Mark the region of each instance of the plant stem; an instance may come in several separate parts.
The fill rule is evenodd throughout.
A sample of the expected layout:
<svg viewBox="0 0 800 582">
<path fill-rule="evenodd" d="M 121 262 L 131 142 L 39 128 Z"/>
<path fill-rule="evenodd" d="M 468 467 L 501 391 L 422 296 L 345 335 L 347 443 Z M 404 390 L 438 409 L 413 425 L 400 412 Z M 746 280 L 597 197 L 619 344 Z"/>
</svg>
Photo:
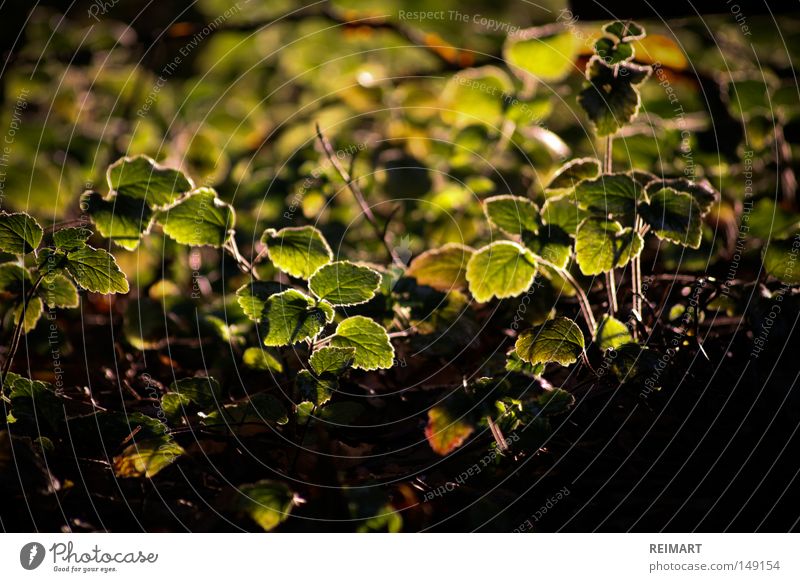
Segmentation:
<svg viewBox="0 0 800 582">
<path fill-rule="evenodd" d="M 537 258 L 538 261 L 554 270 L 569 283 L 576 293 L 582 314 L 593 337 L 596 332 L 597 325 L 592 312 L 589 300 L 585 292 L 571 274 L 565 269 L 559 267 L 541 258 Z"/>
<path fill-rule="evenodd" d="M 637 320 L 633 326 L 633 336 L 634 340 L 638 340 L 638 324 L 642 319 L 642 289 L 641 264 L 640 253 L 632 260 L 632 307 L 634 318 Z M 642 229 L 641 218 L 637 216 L 635 225 L 637 233 Z"/>
<path fill-rule="evenodd" d="M 609 312 L 612 316 L 618 311 L 617 294 L 617 289 L 614 270 L 613 268 L 605 274 L 605 284 L 608 297 L 608 306 Z M 604 161 L 604 174 L 610 174 L 613 170 L 613 137 L 610 135 L 606 137 Z"/>
<path fill-rule="evenodd" d="M 399 266 L 405 267 L 405 263 L 401 260 L 388 241 L 384 230 L 379 225 L 358 184 L 347 170 L 341 165 L 331 144 L 323 134 L 318 122 L 316 124 L 316 133 L 326 156 L 333 167 L 355 198 L 366 218 L 373 228 L 378 239 L 381 240 L 389 255 L 392 261 Z"/>
<path fill-rule="evenodd" d="M 25 318 L 28 306 L 36 290 L 37 290 L 44 278 L 44 274 L 40 274 L 25 297 L 22 307 L 20 318 L 14 329 L 11 342 L 6 360 L 0 372 L 0 394 L 5 385 L 5 381 L 10 370 L 13 360 L 18 349 L 23 329 L 24 331 Z"/>
<path fill-rule="evenodd" d="M 254 267 L 254 265 L 247 261 L 245 257 L 240 252 L 234 236 L 231 236 L 228 243 L 223 246 L 223 249 L 227 251 L 237 263 L 241 270 L 250 274 L 254 279 L 259 280 L 258 274 Z"/>
</svg>

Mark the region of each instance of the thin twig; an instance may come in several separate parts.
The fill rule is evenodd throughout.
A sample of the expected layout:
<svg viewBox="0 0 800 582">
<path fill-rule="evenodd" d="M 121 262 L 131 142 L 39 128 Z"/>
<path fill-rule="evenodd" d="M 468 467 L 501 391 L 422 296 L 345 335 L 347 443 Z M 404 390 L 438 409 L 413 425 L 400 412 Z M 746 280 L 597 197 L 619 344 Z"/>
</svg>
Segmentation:
<svg viewBox="0 0 800 582">
<path fill-rule="evenodd" d="M 399 266 L 405 267 L 405 265 L 389 243 L 384 233 L 371 209 L 367 203 L 363 193 L 360 188 L 357 182 L 340 163 L 331 144 L 322 132 L 319 123 L 315 123 L 316 133 L 326 156 L 333 167 L 355 198 L 367 220 L 373 228 L 377 237 L 381 240 L 389 255 L 392 261 Z"/>
</svg>

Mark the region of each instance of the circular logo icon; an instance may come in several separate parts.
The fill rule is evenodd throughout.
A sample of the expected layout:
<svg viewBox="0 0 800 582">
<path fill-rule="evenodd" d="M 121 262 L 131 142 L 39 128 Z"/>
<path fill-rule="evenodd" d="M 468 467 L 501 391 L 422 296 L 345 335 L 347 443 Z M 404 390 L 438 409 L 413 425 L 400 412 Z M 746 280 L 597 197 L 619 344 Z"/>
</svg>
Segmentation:
<svg viewBox="0 0 800 582">
<path fill-rule="evenodd" d="M 30 542 L 23 546 L 20 552 L 20 562 L 23 568 L 27 570 L 33 570 L 40 566 L 44 559 L 46 552 L 44 546 L 37 542 Z"/>
</svg>

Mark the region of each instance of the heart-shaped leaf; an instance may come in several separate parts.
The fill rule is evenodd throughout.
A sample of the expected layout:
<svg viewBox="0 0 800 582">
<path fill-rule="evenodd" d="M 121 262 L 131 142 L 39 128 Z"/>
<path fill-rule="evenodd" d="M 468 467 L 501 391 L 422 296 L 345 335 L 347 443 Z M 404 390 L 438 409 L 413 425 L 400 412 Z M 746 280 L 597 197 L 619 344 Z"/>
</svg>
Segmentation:
<svg viewBox="0 0 800 582">
<path fill-rule="evenodd" d="M 330 262 L 333 257 L 332 250 L 319 230 L 310 226 L 288 227 L 276 232 L 273 228 L 266 230 L 262 236 L 262 240 L 267 246 L 270 259 L 276 267 L 292 276 L 307 279 L 320 267 Z"/>
<path fill-rule="evenodd" d="M 641 216 L 651 227 L 658 238 L 695 249 L 699 248 L 702 238 L 701 211 L 690 194 L 678 192 L 671 188 L 662 188 L 650 196 L 649 203 L 643 203 L 640 207 Z"/>
<path fill-rule="evenodd" d="M 89 291 L 106 294 L 125 293 L 129 292 L 129 284 L 124 274 L 118 266 L 114 257 L 103 249 L 96 249 L 88 245 L 75 251 L 67 253 L 64 264 L 65 268 L 78 286 Z"/>
<path fill-rule="evenodd" d="M 353 367 L 366 370 L 391 368 L 393 364 L 394 350 L 386 330 L 373 320 L 363 316 L 355 316 L 344 320 L 339 324 L 331 341 L 331 347 L 355 348 Z"/>
<path fill-rule="evenodd" d="M 604 315 L 597 328 L 596 339 L 599 349 L 604 350 L 615 349 L 623 345 L 634 341 L 629 330 L 625 324 L 612 316 L 608 315 Z"/>
<path fill-rule="evenodd" d="M 21 301 L 14 309 L 14 323 L 18 324 L 24 312 L 24 319 L 23 330 L 26 334 L 35 328 L 43 312 L 43 303 L 40 297 L 32 297 L 23 308 L 23 304 Z"/>
<path fill-rule="evenodd" d="M 218 198 L 216 192 L 210 188 L 198 188 L 172 206 L 158 213 L 155 218 L 162 226 L 164 233 L 178 243 L 187 245 L 220 247 L 224 245 L 231 235 L 235 224 L 235 213 L 232 207 Z"/>
<path fill-rule="evenodd" d="M 0 215 L 0 251 L 18 255 L 26 254 L 36 249 L 41 241 L 43 234 L 43 229 L 34 218 L 25 213 L 7 213 L 3 211 Z"/>
<path fill-rule="evenodd" d="M 493 225 L 510 235 L 520 235 L 526 232 L 536 233 L 538 229 L 538 208 L 531 200 L 519 196 L 507 195 L 501 195 L 489 198 L 484 202 L 487 216 Z"/>
<path fill-rule="evenodd" d="M 597 135 L 601 137 L 612 135 L 625 125 L 631 122 L 638 112 L 641 100 L 637 85 L 645 81 L 652 71 L 650 67 L 637 65 L 633 63 L 625 63 L 609 66 L 599 57 L 595 55 L 590 59 L 586 73 L 588 83 L 578 96 L 578 102 L 587 113 Z"/>
<path fill-rule="evenodd" d="M 354 363 L 356 351 L 354 347 L 335 347 L 329 346 L 318 349 L 310 356 L 309 363 L 316 374 L 320 375 L 328 373 L 333 374 L 338 376 L 348 369 Z"/>
<path fill-rule="evenodd" d="M 468 262 L 466 276 L 470 290 L 476 300 L 480 302 L 487 302 L 493 297 L 501 298 L 513 297 L 521 294 L 529 288 L 533 281 L 536 271 L 536 261 L 532 252 L 516 243 L 508 241 L 499 241 L 482 248 L 475 253 Z"/>
<path fill-rule="evenodd" d="M 101 235 L 128 250 L 133 250 L 137 248 L 143 235 L 149 230 L 153 213 L 149 206 L 143 200 L 121 194 L 114 195 L 109 199 L 104 199 L 98 192 L 87 192 L 81 198 L 82 208 L 85 208 Z"/>
<path fill-rule="evenodd" d="M 578 326 L 570 319 L 563 317 L 558 317 L 538 327 L 522 332 L 515 343 L 515 351 L 521 359 L 533 365 L 539 364 L 558 363 L 565 366 L 575 362 L 581 355 L 585 347 L 583 334 Z"/>
<path fill-rule="evenodd" d="M 641 201 L 646 199 L 643 188 L 629 174 L 617 173 L 601 175 L 597 178 L 583 181 L 576 186 L 575 195 L 578 205 L 594 215 L 619 219 L 632 224 L 636 211 L 637 204 Z"/>
<path fill-rule="evenodd" d="M 567 194 L 560 197 L 548 199 L 543 205 L 541 214 L 543 222 L 547 227 L 557 227 L 570 236 L 574 237 L 576 233 L 578 225 L 589 215 L 588 211 L 580 208 L 575 199 L 575 194 Z"/>
<path fill-rule="evenodd" d="M 325 300 L 335 306 L 351 306 L 364 303 L 373 298 L 381 282 L 381 275 L 375 270 L 346 261 L 337 261 L 323 266 L 316 270 L 309 280 L 309 289 L 317 298 Z"/>
<path fill-rule="evenodd" d="M 601 273 L 608 272 L 617 267 L 623 266 L 640 253 L 643 246 L 643 238 L 631 228 L 623 228 L 618 222 L 597 218 L 587 218 L 578 228 L 576 239 L 576 258 L 582 272 L 586 275 L 597 275 Z"/>
<path fill-rule="evenodd" d="M 304 340 L 313 339 L 322 331 L 325 325 L 333 320 L 334 314 L 333 308 L 325 301 L 318 302 L 299 291 L 292 289 L 270 296 L 267 301 L 266 332 L 263 342 L 265 346 L 282 346 L 294 344 Z"/>
<path fill-rule="evenodd" d="M 194 187 L 190 179 L 178 170 L 162 167 L 146 156 L 137 156 L 123 158 L 110 165 L 107 171 L 107 179 L 109 187 L 118 194 L 145 201 L 151 207 L 167 205 L 172 203 L 184 193 L 189 192 Z"/>
<path fill-rule="evenodd" d="M 427 251 L 414 258 L 405 274 L 415 278 L 418 284 L 429 286 L 440 291 L 448 291 L 466 287 L 467 283 L 466 274 L 467 264 L 475 251 L 471 247 L 456 243 L 449 243 L 440 248 Z"/>
</svg>

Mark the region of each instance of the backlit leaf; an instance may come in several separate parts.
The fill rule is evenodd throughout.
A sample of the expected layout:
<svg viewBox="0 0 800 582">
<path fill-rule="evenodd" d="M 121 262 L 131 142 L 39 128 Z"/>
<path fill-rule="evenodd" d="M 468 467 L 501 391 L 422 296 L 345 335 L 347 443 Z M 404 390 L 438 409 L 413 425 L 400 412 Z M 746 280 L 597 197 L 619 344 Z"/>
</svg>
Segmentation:
<svg viewBox="0 0 800 582">
<path fill-rule="evenodd" d="M 580 46 L 580 39 L 568 29 L 558 26 L 551 25 L 540 27 L 530 28 L 516 32 L 509 36 L 503 50 L 503 57 L 517 75 L 524 79 L 529 76 L 545 82 L 557 81 L 565 77 L 575 69 L 575 62 Z"/>
<path fill-rule="evenodd" d="M 129 292 L 129 284 L 113 256 L 103 249 L 95 249 L 88 246 L 66 254 L 65 267 L 78 286 L 89 291 L 106 294 L 125 293 Z"/>
<path fill-rule="evenodd" d="M 282 346 L 294 344 L 307 339 L 313 339 L 321 332 L 325 325 L 333 320 L 334 313 L 332 307 L 327 302 L 323 301 L 318 304 L 314 299 L 294 289 L 289 290 L 273 295 L 267 300 L 266 331 L 263 341 L 265 346 Z"/>
<path fill-rule="evenodd" d="M 678 192 L 671 188 L 663 188 L 650 195 L 650 201 L 641 205 L 640 210 L 642 217 L 651 227 L 658 238 L 692 248 L 699 248 L 702 236 L 701 211 L 690 194 Z"/>
<path fill-rule="evenodd" d="M 601 350 L 615 349 L 623 345 L 634 341 L 629 330 L 625 324 L 612 316 L 606 315 L 600 321 L 598 326 L 596 339 L 598 346 Z"/>
<path fill-rule="evenodd" d="M 170 437 L 161 438 L 139 441 L 126 447 L 121 454 L 113 458 L 113 466 L 115 475 L 122 478 L 141 477 L 151 478 L 178 459 L 186 451 Z"/>
<path fill-rule="evenodd" d="M 461 446 L 474 431 L 474 425 L 466 420 L 457 418 L 445 407 L 438 406 L 428 410 L 428 420 L 425 430 L 426 439 L 431 447 L 437 454 L 444 456 Z"/>
<path fill-rule="evenodd" d="M 600 162 L 595 158 L 578 158 L 569 161 L 563 166 L 557 170 L 547 186 L 548 195 L 562 193 L 574 189 L 577 184 L 583 180 L 595 178 L 600 175 Z"/>
<path fill-rule="evenodd" d="M 3 211 L 0 215 L 0 251 L 18 255 L 26 254 L 36 249 L 41 241 L 43 234 L 42 228 L 34 218 L 25 213 L 14 213 L 10 214 Z"/>
<path fill-rule="evenodd" d="M 536 272 L 536 260 L 531 251 L 514 242 L 506 241 L 499 241 L 491 244 L 477 251 L 468 262 L 466 277 L 468 281 L 470 290 L 477 301 L 482 302 L 489 301 L 492 297 L 503 298 L 512 297 L 522 294 L 530 287 Z"/>
<path fill-rule="evenodd" d="M 394 356 L 394 350 L 386 330 L 373 320 L 363 316 L 355 316 L 344 320 L 339 324 L 331 341 L 331 347 L 355 348 L 353 367 L 366 370 L 372 370 L 392 367 Z"/>
<path fill-rule="evenodd" d="M 215 191 L 210 188 L 199 188 L 172 206 L 159 212 L 156 216 L 156 220 L 161 224 L 165 234 L 180 244 L 199 246 L 204 245 L 218 247 L 223 246 L 230 236 L 235 223 L 235 213 L 232 207 L 218 198 Z"/>
<path fill-rule="evenodd" d="M 193 189 L 193 184 L 183 173 L 178 170 L 162 167 L 146 156 L 137 156 L 123 158 L 110 165 L 107 171 L 107 180 L 110 188 L 118 194 L 146 201 L 150 207 L 161 206 L 173 203 L 180 195 Z"/>
<path fill-rule="evenodd" d="M 133 250 L 137 248 L 143 235 L 149 230 L 152 216 L 152 210 L 143 200 L 120 194 L 113 196 L 109 199 L 104 199 L 98 192 L 86 192 L 81 199 L 82 206 L 91 217 L 99 233 L 116 244 L 128 250 Z"/>
<path fill-rule="evenodd" d="M 611 66 L 607 65 L 597 56 L 593 56 L 588 63 L 586 75 L 588 83 L 578 96 L 578 102 L 587 113 L 594 127 L 596 134 L 601 137 L 612 135 L 625 125 L 631 122 L 638 112 L 641 100 L 637 85 L 645 81 L 653 69 L 649 67 L 628 63 Z"/>
<path fill-rule="evenodd" d="M 265 531 L 270 531 L 286 520 L 295 504 L 295 495 L 285 483 L 269 480 L 263 480 L 256 483 L 239 486 L 240 496 L 237 501 L 237 505 L 240 510 L 247 514 Z"/>
<path fill-rule="evenodd" d="M 484 202 L 487 214 L 492 224 L 511 235 L 519 235 L 527 231 L 535 233 L 538 229 L 538 210 L 536 206 L 531 200 L 519 196 L 507 195 L 502 195 L 489 198 Z"/>
<path fill-rule="evenodd" d="M 474 249 L 458 243 L 449 243 L 440 248 L 426 251 L 413 259 L 406 273 L 409 277 L 414 277 L 418 284 L 429 286 L 440 291 L 463 288 L 467 286 L 466 272 L 468 262 L 474 253 Z"/>
<path fill-rule="evenodd" d="M 323 266 L 316 270 L 309 280 L 309 289 L 317 298 L 325 300 L 335 306 L 352 306 L 367 302 L 373 298 L 381 282 L 381 275 L 376 271 L 367 267 L 356 265 L 347 261 L 337 261 Z"/>
<path fill-rule="evenodd" d="M 307 279 L 320 267 L 330 262 L 333 257 L 332 250 L 319 230 L 310 226 L 288 227 L 276 232 L 272 228 L 265 231 L 261 241 L 267 244 L 270 259 L 277 268 L 295 277 Z"/>
<path fill-rule="evenodd" d="M 576 258 L 582 272 L 586 275 L 596 275 L 610 271 L 614 268 L 623 266 L 640 253 L 643 246 L 643 238 L 631 228 L 623 228 L 618 222 L 596 218 L 587 218 L 578 228 L 576 239 Z"/>
<path fill-rule="evenodd" d="M 602 175 L 597 178 L 583 181 L 575 189 L 575 194 L 578 205 L 591 213 L 604 217 L 609 216 L 632 223 L 638 202 L 644 199 L 645 195 L 642 187 L 628 174 L 617 173 Z"/>
<path fill-rule="evenodd" d="M 791 239 L 781 240 L 771 240 L 762 252 L 763 263 L 765 268 L 768 273 L 783 282 L 790 285 L 796 285 L 800 284 L 800 236 L 796 236 Z"/>
<path fill-rule="evenodd" d="M 312 368 L 317 375 L 328 373 L 336 375 L 340 375 L 352 365 L 355 359 L 355 353 L 356 351 L 354 347 L 337 347 L 327 346 L 316 350 L 310 357 L 309 362 Z"/>
<path fill-rule="evenodd" d="M 265 315 L 269 297 L 284 290 L 283 286 L 277 282 L 253 280 L 239 288 L 236 292 L 237 302 L 247 317 L 254 321 L 259 322 Z"/>
<path fill-rule="evenodd" d="M 538 327 L 522 332 L 516 341 L 515 350 L 521 359 L 533 365 L 555 362 L 565 366 L 575 362 L 582 353 L 585 345 L 583 335 L 579 327 L 570 319 L 563 317 L 558 317 Z"/>
</svg>

